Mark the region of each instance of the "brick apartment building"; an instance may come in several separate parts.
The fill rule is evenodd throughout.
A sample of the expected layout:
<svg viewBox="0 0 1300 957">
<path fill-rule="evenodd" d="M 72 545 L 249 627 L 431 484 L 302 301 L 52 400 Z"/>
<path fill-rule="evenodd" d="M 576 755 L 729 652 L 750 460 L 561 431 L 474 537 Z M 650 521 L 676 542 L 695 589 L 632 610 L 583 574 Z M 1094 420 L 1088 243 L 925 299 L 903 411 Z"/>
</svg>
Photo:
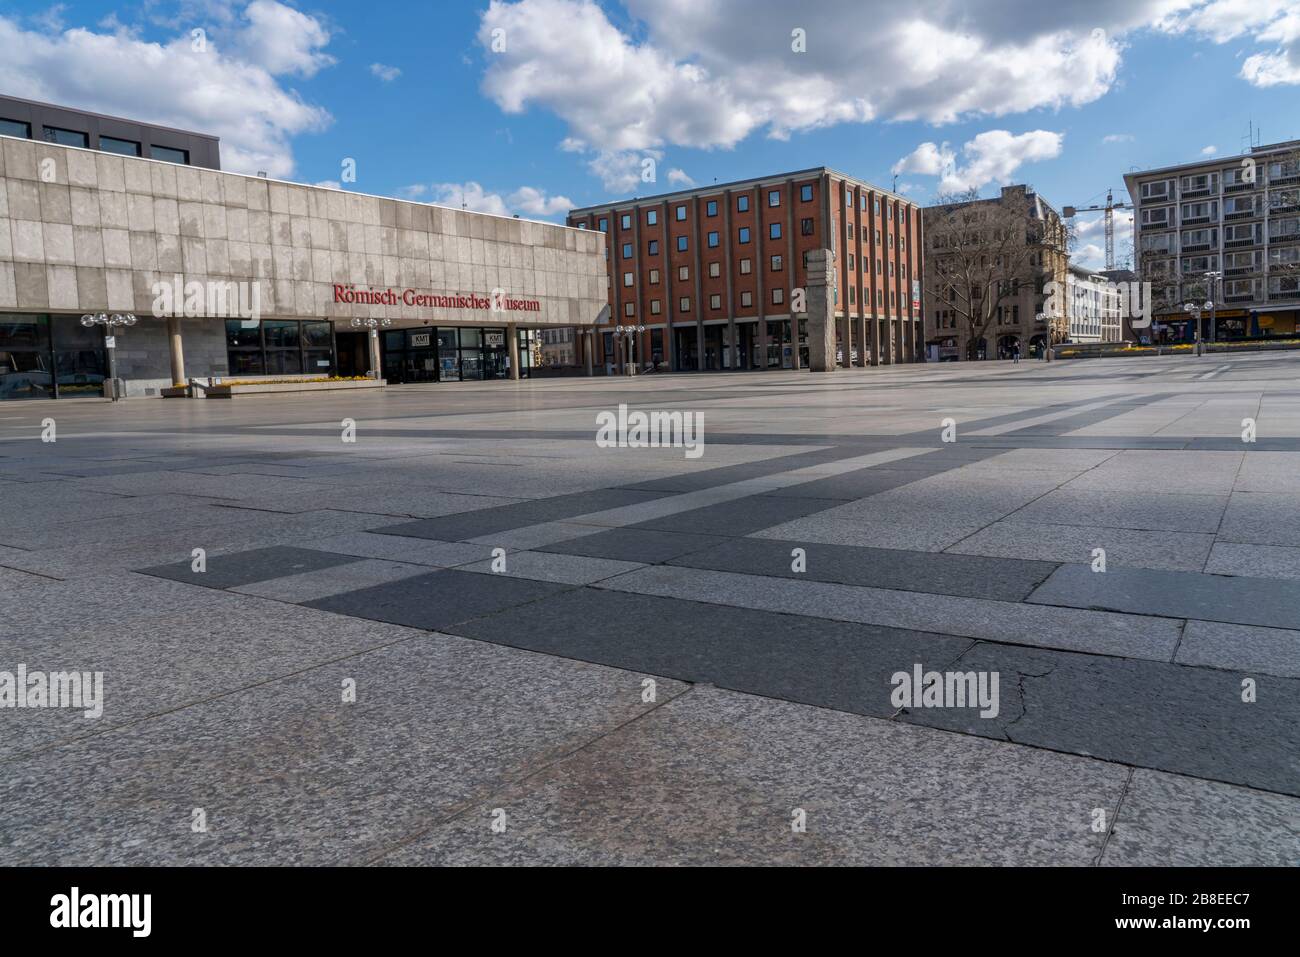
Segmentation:
<svg viewBox="0 0 1300 957">
<path fill-rule="evenodd" d="M 791 299 L 806 283 L 807 253 L 820 247 L 834 250 L 838 282 L 834 297 L 839 363 L 844 366 L 916 362 L 921 348 L 921 220 L 918 207 L 897 195 L 825 167 L 816 168 L 572 210 L 567 224 L 606 233 L 610 315 L 593 342 L 594 362 L 613 374 L 632 361 L 638 368 L 689 371 L 807 368 L 808 360 L 803 317 L 792 327 Z M 631 336 L 617 335 L 619 327 L 634 327 Z"/>
</svg>

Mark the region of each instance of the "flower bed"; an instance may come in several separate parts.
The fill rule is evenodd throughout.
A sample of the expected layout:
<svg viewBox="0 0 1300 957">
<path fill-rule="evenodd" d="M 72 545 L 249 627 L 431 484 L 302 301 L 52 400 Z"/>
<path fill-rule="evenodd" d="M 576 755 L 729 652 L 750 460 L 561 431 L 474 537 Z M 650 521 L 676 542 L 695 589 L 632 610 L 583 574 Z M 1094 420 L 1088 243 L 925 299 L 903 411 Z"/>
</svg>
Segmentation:
<svg viewBox="0 0 1300 957">
<path fill-rule="evenodd" d="M 224 381 L 220 384 L 203 387 L 202 391 L 207 398 L 230 398 L 240 395 L 349 390 L 386 388 L 385 380 L 365 377 L 290 377 L 292 378 Z"/>
</svg>

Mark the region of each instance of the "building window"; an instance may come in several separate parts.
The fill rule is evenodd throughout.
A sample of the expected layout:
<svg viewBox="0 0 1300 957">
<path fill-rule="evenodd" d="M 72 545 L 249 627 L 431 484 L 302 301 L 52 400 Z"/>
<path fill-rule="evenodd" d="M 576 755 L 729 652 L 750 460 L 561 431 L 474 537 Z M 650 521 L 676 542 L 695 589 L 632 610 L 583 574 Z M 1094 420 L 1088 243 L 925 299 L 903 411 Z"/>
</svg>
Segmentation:
<svg viewBox="0 0 1300 957">
<path fill-rule="evenodd" d="M 750 241 L 750 227 L 740 227 L 738 231 L 738 242 L 741 244 L 748 244 Z"/>
<path fill-rule="evenodd" d="M 855 304 L 855 288 L 851 283 L 849 286 L 849 301 L 850 305 Z"/>
<path fill-rule="evenodd" d="M 802 202 L 809 202 L 813 200 L 813 188 L 811 184 L 805 184 L 800 187 L 800 197 Z"/>
<path fill-rule="evenodd" d="M 6 119 L 0 119 L 0 135 L 8 136 L 27 139 L 31 139 L 31 128 L 29 123 Z"/>
<path fill-rule="evenodd" d="M 329 374 L 334 369 L 332 324 L 324 321 L 271 320 L 251 321 L 230 318 L 226 323 L 229 375 Z"/>
<path fill-rule="evenodd" d="M 716 278 L 720 277 L 720 262 L 714 261 L 709 264 L 709 276 L 712 278 Z"/>
<path fill-rule="evenodd" d="M 778 272 L 783 270 L 783 257 L 780 255 L 772 255 L 770 263 L 771 271 Z"/>
<path fill-rule="evenodd" d="M 875 262 L 875 271 L 878 276 L 882 271 L 882 260 L 878 257 Z"/>
<path fill-rule="evenodd" d="M 880 214 L 880 200 L 878 197 L 874 199 L 873 205 L 873 209 L 874 215 L 879 216 Z"/>
<path fill-rule="evenodd" d="M 690 301 L 689 297 L 681 297 L 679 301 L 679 311 L 682 313 L 690 313 Z"/>
<path fill-rule="evenodd" d="M 715 248 L 719 246 L 719 233 L 715 231 L 708 232 L 707 241 L 708 248 Z"/>
<path fill-rule="evenodd" d="M 659 251 L 659 240 L 650 240 L 647 245 L 648 253 L 650 256 L 658 255 Z"/>
<path fill-rule="evenodd" d="M 650 315 L 661 315 L 661 302 L 657 299 L 652 299 L 649 304 L 650 308 Z"/>
<path fill-rule="evenodd" d="M 689 281 L 689 267 L 684 265 L 679 267 L 679 281 Z"/>
<path fill-rule="evenodd" d="M 675 214 L 677 221 L 685 221 L 687 217 L 687 207 L 684 205 L 680 205 L 676 207 Z"/>
<path fill-rule="evenodd" d="M 83 132 L 73 131 L 55 127 L 45 126 L 43 130 L 44 139 L 48 142 L 66 146 L 88 148 L 88 135 Z"/>
<path fill-rule="evenodd" d="M 845 191 L 846 208 L 852 208 L 853 204 L 853 198 L 851 189 L 846 186 Z"/>
<path fill-rule="evenodd" d="M 622 245 L 622 258 L 627 259 L 632 258 L 633 251 L 633 247 L 631 243 L 626 243 Z"/>
<path fill-rule="evenodd" d="M 717 310 L 721 309 L 721 298 L 720 294 L 712 294 L 710 297 L 710 309 Z"/>
<path fill-rule="evenodd" d="M 780 190 L 770 190 L 768 196 L 768 205 L 772 208 L 779 207 L 781 204 L 781 194 Z"/>
<path fill-rule="evenodd" d="M 813 235 L 814 225 L 814 220 L 811 218 L 803 218 L 801 221 L 801 234 L 804 236 L 809 236 Z"/>
<path fill-rule="evenodd" d="M 749 209 L 749 199 L 748 195 L 741 195 L 737 197 L 737 212 L 747 212 Z"/>
<path fill-rule="evenodd" d="M 141 156 L 141 145 L 137 142 L 104 136 L 99 136 L 99 146 L 100 150 L 127 156 L 137 157 Z"/>
<path fill-rule="evenodd" d="M 847 267 L 849 271 L 855 271 L 855 260 L 853 254 L 849 254 L 847 257 Z"/>
<path fill-rule="evenodd" d="M 625 272 L 623 275 L 623 285 L 626 287 L 631 287 L 634 281 L 632 272 Z"/>
<path fill-rule="evenodd" d="M 867 195 L 863 192 L 860 196 L 860 202 L 859 207 L 861 211 L 867 211 Z"/>
<path fill-rule="evenodd" d="M 660 273 L 658 269 L 651 269 L 649 272 L 649 283 L 653 285 L 659 284 L 660 278 Z"/>
<path fill-rule="evenodd" d="M 739 261 L 739 271 L 741 275 L 749 275 L 752 271 L 751 260 L 747 258 L 744 258 Z"/>
<path fill-rule="evenodd" d="M 605 218 L 600 218 L 598 221 L 598 230 L 602 232 L 608 232 L 608 220 Z"/>
<path fill-rule="evenodd" d="M 741 292 L 741 303 L 742 307 L 752 307 L 752 292 L 747 290 Z"/>
<path fill-rule="evenodd" d="M 623 230 L 627 230 L 631 229 L 631 217 L 628 213 L 621 216 L 621 227 Z"/>
<path fill-rule="evenodd" d="M 631 317 L 634 316 L 634 305 L 631 301 L 625 304 L 625 316 Z"/>
<path fill-rule="evenodd" d="M 717 201 L 708 201 L 706 207 L 706 214 L 710 217 L 716 217 L 718 210 Z"/>
<path fill-rule="evenodd" d="M 176 149 L 154 145 L 151 148 L 150 155 L 152 159 L 183 165 L 190 165 L 190 159 L 189 152 L 185 150 Z"/>
<path fill-rule="evenodd" d="M 769 233 L 770 239 L 775 240 L 780 239 L 782 234 L 781 223 L 772 223 L 769 227 Z"/>
<path fill-rule="evenodd" d="M 780 287 L 776 287 L 771 290 L 771 295 L 772 303 L 776 305 L 784 304 L 784 289 Z"/>
<path fill-rule="evenodd" d="M 678 252 L 686 252 L 688 249 L 688 237 L 684 236 L 678 236 L 676 243 Z"/>
<path fill-rule="evenodd" d="M 874 240 L 876 245 L 880 245 L 882 238 L 880 229 L 876 229 L 874 233 Z"/>
<path fill-rule="evenodd" d="M 648 210 L 646 214 L 646 219 L 647 225 L 654 226 L 652 225 L 657 225 L 657 210 Z"/>
</svg>

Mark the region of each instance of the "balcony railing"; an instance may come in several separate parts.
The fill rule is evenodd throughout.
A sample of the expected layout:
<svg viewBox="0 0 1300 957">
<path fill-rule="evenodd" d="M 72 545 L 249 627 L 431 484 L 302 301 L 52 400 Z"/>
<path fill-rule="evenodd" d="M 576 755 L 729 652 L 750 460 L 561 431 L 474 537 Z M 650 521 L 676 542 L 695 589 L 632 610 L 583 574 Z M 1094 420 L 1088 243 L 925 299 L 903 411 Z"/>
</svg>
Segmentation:
<svg viewBox="0 0 1300 957">
<path fill-rule="evenodd" d="M 1213 244 L 1209 242 L 1200 242 L 1202 243 L 1188 244 L 1183 244 L 1180 251 L 1184 252 L 1207 251 L 1213 248 Z"/>
<path fill-rule="evenodd" d="M 1250 209 L 1225 211 L 1224 216 L 1225 220 L 1233 220 L 1253 218 L 1262 216 L 1262 210 L 1258 208 L 1252 208 Z"/>
<path fill-rule="evenodd" d="M 1183 226 L 1209 223 L 1213 221 L 1213 217 L 1207 215 L 1202 216 L 1188 217 L 1183 217 L 1181 221 Z"/>
<path fill-rule="evenodd" d="M 1224 245 L 1225 248 L 1238 248 L 1259 245 L 1263 244 L 1263 237 L 1258 235 L 1244 239 L 1225 240 Z"/>
<path fill-rule="evenodd" d="M 1192 189 L 1184 189 L 1180 191 L 1180 197 L 1185 198 L 1190 198 L 1211 195 L 1214 191 L 1212 187 L 1207 187 Z"/>
</svg>

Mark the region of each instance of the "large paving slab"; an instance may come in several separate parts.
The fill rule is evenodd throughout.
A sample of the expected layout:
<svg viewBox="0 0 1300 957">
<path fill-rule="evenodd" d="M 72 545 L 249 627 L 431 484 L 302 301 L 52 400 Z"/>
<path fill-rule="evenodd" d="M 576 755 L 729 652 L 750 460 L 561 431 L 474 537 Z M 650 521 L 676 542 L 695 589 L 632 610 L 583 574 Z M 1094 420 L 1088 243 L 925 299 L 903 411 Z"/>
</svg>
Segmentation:
<svg viewBox="0 0 1300 957">
<path fill-rule="evenodd" d="M 200 570 L 195 570 L 194 561 L 137 569 L 142 574 L 214 588 L 229 588 L 354 563 L 356 558 L 329 552 L 285 546 L 273 546 L 266 548 L 206 556 Z"/>
<path fill-rule="evenodd" d="M 1057 568 L 1055 563 L 912 551 L 778 541 L 758 538 L 741 538 L 673 559 L 671 564 L 695 568 L 937 594 L 987 598 L 1008 601 L 1022 601 Z M 794 549 L 803 549 L 801 570 L 795 571 Z"/>
<path fill-rule="evenodd" d="M 1202 571 L 1215 543 L 1212 533 L 1178 532 L 1020 521 L 1014 515 L 986 527 L 948 548 L 947 553 L 1026 559 L 1057 563 L 1093 563 L 1095 549 L 1104 549 L 1107 566 L 1131 566 L 1182 571 Z"/>
<path fill-rule="evenodd" d="M 1287 582 L 1274 579 L 1237 577 L 1133 568 L 1113 568 L 1103 573 L 1093 571 L 1089 566 L 1063 565 L 1028 597 L 1032 603 L 1110 610 L 1132 613 L 1282 628 L 1300 629 L 1300 594 Z"/>
<path fill-rule="evenodd" d="M 520 783 L 471 804 L 464 812 L 377 862 L 384 865 L 511 864 L 580 865 L 888 865 L 1091 864 L 1101 852 L 1103 836 L 1091 830 L 1093 808 L 1116 809 L 1128 769 L 1103 762 L 758 698 L 700 686 Z M 506 831 L 494 834 L 490 827 L 495 809 L 506 811 Z M 805 833 L 791 829 L 795 809 L 805 813 Z"/>
<path fill-rule="evenodd" d="M 1285 677 L 1300 678 L 1300 630 L 1287 630 L 1204 621 L 1188 621 L 1175 658 L 1179 663 L 1212 667 L 1252 674 L 1256 672 Z"/>
<path fill-rule="evenodd" d="M 954 660 L 973 643 L 969 640 L 922 634 L 894 628 L 824 621 L 666 598 L 584 588 L 447 628 L 452 633 L 566 657 L 856 713 L 889 716 L 894 710 L 889 701 L 889 676 L 921 659 L 943 663 Z"/>
<path fill-rule="evenodd" d="M 360 864 L 409 841 L 483 794 L 493 793 L 649 710 L 639 676 L 476 642 L 428 634 L 354 658 L 232 693 L 134 725 L 8 763 L 0 787 L 0 866 L 25 865 Z M 661 702 L 684 689 L 664 679 L 658 687 Z M 205 811 L 207 832 L 191 831 L 193 809 Z M 355 680 L 356 703 L 342 702 L 343 679 Z"/>
</svg>

